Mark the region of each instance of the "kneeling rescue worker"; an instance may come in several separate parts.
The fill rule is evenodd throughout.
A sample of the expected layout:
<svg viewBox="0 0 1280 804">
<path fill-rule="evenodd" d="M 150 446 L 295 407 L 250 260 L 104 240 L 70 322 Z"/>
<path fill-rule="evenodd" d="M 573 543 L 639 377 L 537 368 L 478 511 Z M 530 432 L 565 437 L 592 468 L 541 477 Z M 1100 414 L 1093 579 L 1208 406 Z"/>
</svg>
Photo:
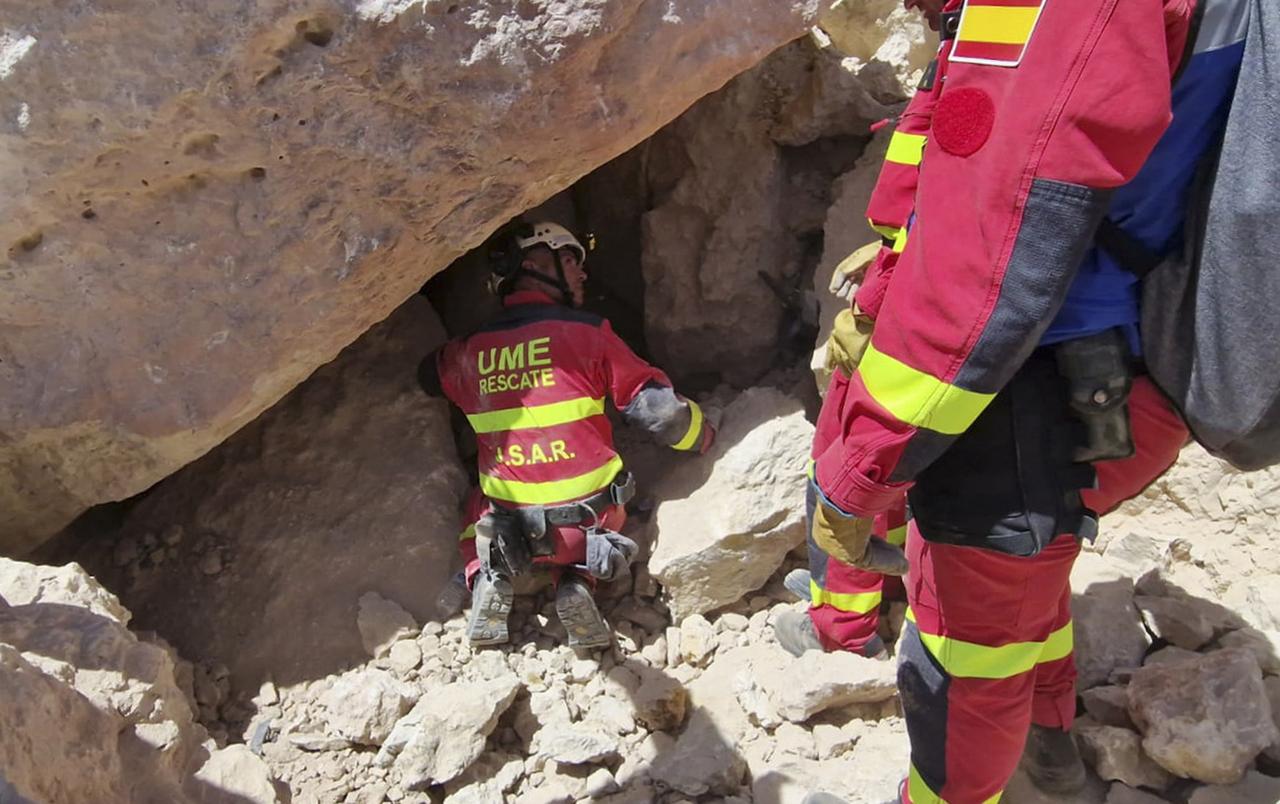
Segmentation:
<svg viewBox="0 0 1280 804">
<path fill-rule="evenodd" d="M 1203 159 L 1221 136 L 1239 71 L 1249 0 L 909 0 L 905 5 L 922 9 L 945 38 L 920 90 L 929 95 L 927 124 L 897 141 L 898 153 L 920 152 L 918 182 L 900 253 L 874 264 L 856 297 L 858 309 L 875 318 L 869 345 L 851 372 L 836 371 L 816 428 L 832 437 L 815 450 L 813 538 L 827 553 L 857 568 L 885 568 L 884 545 L 871 540 L 872 520 L 909 495 L 911 514 L 906 546 L 908 619 L 899 660 L 899 687 L 911 744 L 911 766 L 898 795 L 903 802 L 977 804 L 997 801 L 1020 760 L 1037 786 L 1066 795 L 1082 788 L 1086 774 L 1069 733 L 1076 707 L 1069 577 L 1082 540 L 1095 536 L 1098 517 L 1138 493 L 1172 464 L 1189 433 L 1168 400 L 1141 371 L 1139 254 L 1159 258 L 1180 247 L 1190 188 Z"/>
<path fill-rule="evenodd" d="M 584 301 L 586 251 L 576 237 L 555 222 L 517 225 L 492 257 L 491 288 L 501 297 L 504 311 L 469 335 L 449 342 L 428 359 L 421 374 L 434 375 L 446 397 L 464 413 L 477 438 L 479 486 L 468 500 L 461 547 L 473 600 L 467 633 L 473 646 L 508 642 L 507 618 L 513 602 L 512 578 L 540 567 L 549 568 L 556 584 L 556 609 L 572 647 L 607 647 L 612 637 L 593 599 L 594 582 L 625 574 L 638 546 L 620 532 L 635 485 L 613 446 L 611 425 L 605 414 L 606 399 L 615 405 L 628 423 L 641 427 L 675 450 L 706 452 L 716 433 L 696 403 L 675 393 L 666 375 L 636 356 L 602 317 L 577 309 Z"/>
</svg>

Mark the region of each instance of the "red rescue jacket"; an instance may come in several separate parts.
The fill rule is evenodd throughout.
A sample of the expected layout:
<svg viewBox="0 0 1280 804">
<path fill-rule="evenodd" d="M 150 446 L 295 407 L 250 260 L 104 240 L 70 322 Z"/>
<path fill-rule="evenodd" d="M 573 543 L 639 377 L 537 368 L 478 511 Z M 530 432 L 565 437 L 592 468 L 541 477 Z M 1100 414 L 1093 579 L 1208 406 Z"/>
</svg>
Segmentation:
<svg viewBox="0 0 1280 804">
<path fill-rule="evenodd" d="M 833 377 L 818 424 L 828 441 L 816 455 L 815 480 L 827 499 L 848 513 L 871 516 L 897 501 L 915 477 L 964 432 L 1031 353 L 1058 310 L 1109 202 L 1109 191 L 1133 178 L 1171 120 L 1171 77 L 1186 42 L 1194 0 L 968 0 L 956 39 L 945 48 L 922 155 L 910 234 L 885 286 L 871 343 L 853 377 Z M 964 4 L 951 0 L 948 11 Z"/>
<path fill-rule="evenodd" d="M 690 450 L 702 445 L 703 419 L 698 405 L 674 394 L 667 376 L 635 355 L 602 317 L 555 303 L 549 296 L 537 291 L 518 291 L 504 298 L 504 312 L 471 335 L 448 342 L 438 354 L 436 366 L 444 394 L 462 410 L 477 436 L 479 484 L 485 496 L 509 505 L 553 505 L 581 499 L 607 487 L 624 465 L 613 447 L 611 424 L 605 414 L 606 398 L 633 420 L 662 436 L 675 449 Z M 670 404 L 643 404 L 667 399 Z"/>
</svg>

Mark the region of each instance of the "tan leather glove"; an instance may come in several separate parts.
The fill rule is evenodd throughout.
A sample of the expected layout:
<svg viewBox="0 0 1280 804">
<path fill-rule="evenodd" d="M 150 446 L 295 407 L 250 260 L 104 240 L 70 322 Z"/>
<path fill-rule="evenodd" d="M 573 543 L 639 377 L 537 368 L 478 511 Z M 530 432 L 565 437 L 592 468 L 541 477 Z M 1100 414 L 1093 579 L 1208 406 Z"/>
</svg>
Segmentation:
<svg viewBox="0 0 1280 804">
<path fill-rule="evenodd" d="M 870 342 L 873 330 L 873 321 L 855 308 L 840 311 L 835 318 L 831 333 L 828 338 L 825 361 L 825 368 L 829 373 L 841 368 L 850 377 L 855 371 Z"/>
<path fill-rule="evenodd" d="M 815 507 L 811 531 L 813 540 L 825 553 L 846 564 L 887 575 L 905 575 L 908 569 L 907 559 L 901 549 L 871 535 L 872 519 L 858 517 L 847 517 L 824 502 L 820 499 Z"/>
<path fill-rule="evenodd" d="M 877 255 L 882 245 L 883 240 L 876 240 L 857 249 L 838 264 L 833 272 L 829 286 L 831 292 L 841 298 L 851 299 L 864 278 L 867 268 Z"/>
</svg>

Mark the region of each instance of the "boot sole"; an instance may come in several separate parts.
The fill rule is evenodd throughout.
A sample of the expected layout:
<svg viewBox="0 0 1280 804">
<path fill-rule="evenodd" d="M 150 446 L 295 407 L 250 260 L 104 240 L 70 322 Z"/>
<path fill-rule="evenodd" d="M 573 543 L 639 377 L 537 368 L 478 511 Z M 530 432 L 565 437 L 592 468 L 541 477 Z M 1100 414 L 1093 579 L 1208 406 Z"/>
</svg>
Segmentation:
<svg viewBox="0 0 1280 804">
<path fill-rule="evenodd" d="M 572 589 L 562 594 L 557 594 L 556 607 L 557 614 L 568 635 L 568 646 L 576 648 L 600 648 L 609 646 L 612 641 L 612 633 L 599 611 L 592 597 L 590 590 L 575 583 Z"/>
<path fill-rule="evenodd" d="M 513 590 L 510 583 L 502 579 L 492 581 L 492 586 L 485 595 L 473 596 L 473 609 L 468 630 L 468 639 L 472 645 L 483 646 L 507 643 L 510 639 L 508 621 L 513 602 Z"/>
</svg>

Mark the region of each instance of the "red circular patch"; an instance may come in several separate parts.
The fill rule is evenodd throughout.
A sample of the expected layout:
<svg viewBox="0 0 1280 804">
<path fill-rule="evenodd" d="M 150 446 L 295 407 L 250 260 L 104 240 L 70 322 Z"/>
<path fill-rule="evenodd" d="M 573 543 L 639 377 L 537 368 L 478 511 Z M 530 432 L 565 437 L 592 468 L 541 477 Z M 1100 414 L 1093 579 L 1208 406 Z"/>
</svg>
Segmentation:
<svg viewBox="0 0 1280 804">
<path fill-rule="evenodd" d="M 974 88 L 959 88 L 948 91 L 944 90 L 935 111 L 931 129 L 931 139 L 946 152 L 961 157 L 970 156 L 982 147 L 989 138 L 994 122 L 995 110 L 993 101 L 985 91 Z"/>
</svg>

